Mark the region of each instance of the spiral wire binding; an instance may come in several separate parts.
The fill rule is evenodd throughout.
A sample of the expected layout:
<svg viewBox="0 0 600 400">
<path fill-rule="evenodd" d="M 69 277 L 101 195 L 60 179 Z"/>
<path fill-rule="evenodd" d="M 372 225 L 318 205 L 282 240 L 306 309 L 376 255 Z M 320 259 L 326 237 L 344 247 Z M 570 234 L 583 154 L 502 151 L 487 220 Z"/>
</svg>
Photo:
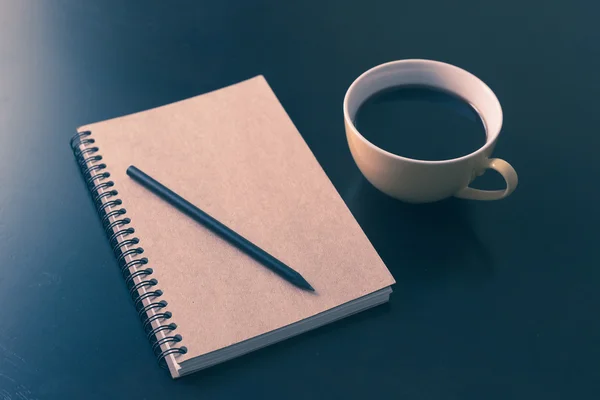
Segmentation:
<svg viewBox="0 0 600 400">
<path fill-rule="evenodd" d="M 84 131 L 78 133 L 71 138 L 70 144 L 87 186 L 92 195 L 92 199 L 100 217 L 124 279 L 154 353 L 162 367 L 167 367 L 165 358 L 172 354 L 186 354 L 188 348 L 176 345 L 183 340 L 181 335 L 172 333 L 178 326 L 174 323 L 166 323 L 172 316 L 171 312 L 162 310 L 169 304 L 164 300 L 158 300 L 163 294 L 162 290 L 153 288 L 159 283 L 156 279 L 150 277 L 153 272 L 152 268 L 145 267 L 149 259 L 140 256 L 144 251 L 142 247 L 136 247 L 140 241 L 138 237 L 131 237 L 135 232 L 134 228 L 126 226 L 132 221 L 124 216 L 127 212 L 125 208 L 116 208 L 122 205 L 122 200 L 117 198 L 118 191 L 113 189 L 114 182 L 109 180 L 110 173 L 106 171 L 107 165 L 99 162 L 104 158 L 98 154 L 99 148 L 97 146 L 81 148 L 95 143 L 90 131 Z"/>
</svg>

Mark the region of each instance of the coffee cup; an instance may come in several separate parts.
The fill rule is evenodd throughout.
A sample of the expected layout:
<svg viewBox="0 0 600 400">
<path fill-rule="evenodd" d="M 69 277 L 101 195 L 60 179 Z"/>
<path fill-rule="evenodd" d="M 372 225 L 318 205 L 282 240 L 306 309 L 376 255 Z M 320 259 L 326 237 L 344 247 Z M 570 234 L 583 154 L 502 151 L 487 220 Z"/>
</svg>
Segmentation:
<svg viewBox="0 0 600 400">
<path fill-rule="evenodd" d="M 346 135 L 352 156 L 360 170 L 369 182 L 384 193 L 403 201 L 413 203 L 433 202 L 454 196 L 465 199 L 480 200 L 498 200 L 508 196 L 517 188 L 518 176 L 513 167 L 506 161 L 491 156 L 500 134 L 503 120 L 502 108 L 495 94 L 483 81 L 465 70 L 449 64 L 431 60 L 412 59 L 389 62 L 375 67 L 365 72 L 354 81 L 346 92 L 343 105 Z M 481 148 L 467 155 L 449 160 L 431 161 L 413 159 L 389 152 L 375 145 L 364 137 L 357 129 L 354 122 L 359 107 L 370 97 L 377 93 L 390 87 L 421 85 L 452 93 L 469 103 L 478 111 L 486 131 L 486 142 Z M 481 190 L 468 186 L 476 177 L 481 175 L 488 169 L 492 169 L 501 174 L 506 183 L 506 188 L 499 190 Z M 398 134 L 410 134 L 410 132 L 398 132 Z"/>
</svg>

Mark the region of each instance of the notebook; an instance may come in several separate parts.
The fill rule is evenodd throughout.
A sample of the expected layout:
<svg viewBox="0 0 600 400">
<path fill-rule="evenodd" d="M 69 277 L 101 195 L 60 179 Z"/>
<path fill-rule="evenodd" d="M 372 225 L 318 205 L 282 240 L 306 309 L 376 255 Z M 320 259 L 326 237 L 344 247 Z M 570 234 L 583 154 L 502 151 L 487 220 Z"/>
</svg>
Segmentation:
<svg viewBox="0 0 600 400">
<path fill-rule="evenodd" d="M 394 279 L 338 194 L 264 78 L 259 76 L 216 91 L 146 111 L 83 126 L 72 139 L 71 146 L 122 273 L 158 360 L 176 378 L 236 357 L 388 301 Z M 314 293 L 298 289 L 141 186 L 125 174 L 129 165 L 134 165 L 241 235 L 297 271 L 316 289 Z"/>
</svg>

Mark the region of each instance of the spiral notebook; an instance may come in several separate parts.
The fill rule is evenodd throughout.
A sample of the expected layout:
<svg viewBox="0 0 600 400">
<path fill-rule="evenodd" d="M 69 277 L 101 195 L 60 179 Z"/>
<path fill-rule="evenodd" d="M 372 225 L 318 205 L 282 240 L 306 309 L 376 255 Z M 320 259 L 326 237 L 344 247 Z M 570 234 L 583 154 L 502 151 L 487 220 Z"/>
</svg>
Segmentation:
<svg viewBox="0 0 600 400">
<path fill-rule="evenodd" d="M 259 76 L 222 89 L 165 106 L 81 127 L 71 142 L 76 159 L 114 251 L 116 260 L 159 362 L 176 378 L 230 359 L 388 301 L 394 279 L 340 197 L 263 77 Z M 312 293 L 298 289 L 142 187 L 126 175 L 126 168 L 135 165 L 232 229 L 299 272 L 317 291 Z"/>
</svg>

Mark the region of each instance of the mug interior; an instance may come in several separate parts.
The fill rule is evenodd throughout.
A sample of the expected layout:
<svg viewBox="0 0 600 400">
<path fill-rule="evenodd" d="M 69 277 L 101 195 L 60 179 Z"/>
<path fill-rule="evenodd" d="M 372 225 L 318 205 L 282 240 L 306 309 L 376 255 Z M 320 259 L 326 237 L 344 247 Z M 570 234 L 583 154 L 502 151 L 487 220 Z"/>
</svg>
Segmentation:
<svg viewBox="0 0 600 400">
<path fill-rule="evenodd" d="M 382 90 L 393 87 L 407 85 L 423 85 L 452 93 L 463 99 L 475 108 L 482 120 L 486 131 L 486 144 L 471 154 L 459 158 L 468 157 L 484 150 L 496 140 L 502 125 L 502 110 L 498 99 L 489 87 L 477 77 L 462 69 L 452 65 L 436 61 L 426 60 L 401 60 L 380 65 L 367 71 L 357 78 L 347 91 L 344 101 L 344 115 L 347 122 L 357 136 L 372 146 L 390 155 L 401 158 L 406 158 L 386 151 L 374 145 L 358 132 L 354 124 L 354 119 L 359 108 L 369 97 Z M 452 161 L 457 159 L 430 161 L 414 160 L 419 162 L 438 163 Z"/>
</svg>

